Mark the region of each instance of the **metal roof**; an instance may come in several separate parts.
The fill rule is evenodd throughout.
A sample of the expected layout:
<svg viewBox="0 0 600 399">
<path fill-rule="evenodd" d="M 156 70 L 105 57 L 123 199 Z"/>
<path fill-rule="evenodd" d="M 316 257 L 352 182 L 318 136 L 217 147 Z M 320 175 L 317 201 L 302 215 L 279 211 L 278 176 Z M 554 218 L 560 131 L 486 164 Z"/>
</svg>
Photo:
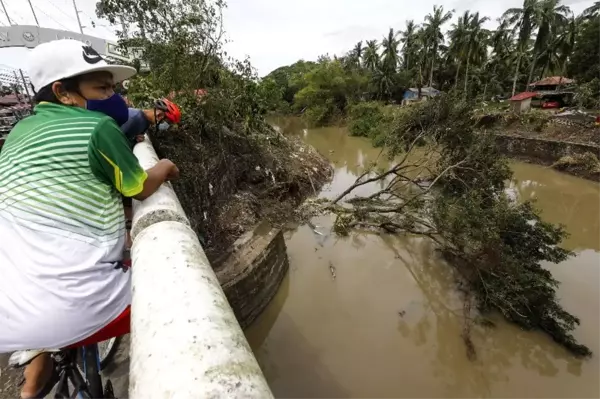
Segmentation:
<svg viewBox="0 0 600 399">
<path fill-rule="evenodd" d="M 562 85 L 571 84 L 575 82 L 573 79 L 571 79 L 561 76 L 553 76 L 551 77 L 547 77 L 539 81 L 531 83 L 530 86 L 543 86 L 558 85 Z"/>
<path fill-rule="evenodd" d="M 520 101 L 535 97 L 538 94 L 535 92 L 524 92 L 517 94 L 509 99 L 511 101 Z"/>
</svg>

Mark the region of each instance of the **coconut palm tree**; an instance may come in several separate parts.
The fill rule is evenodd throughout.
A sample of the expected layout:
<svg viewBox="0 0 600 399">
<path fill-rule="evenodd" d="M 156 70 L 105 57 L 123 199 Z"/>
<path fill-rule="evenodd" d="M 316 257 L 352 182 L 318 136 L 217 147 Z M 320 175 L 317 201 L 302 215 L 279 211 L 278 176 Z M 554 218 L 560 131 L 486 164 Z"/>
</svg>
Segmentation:
<svg viewBox="0 0 600 399">
<path fill-rule="evenodd" d="M 370 40 L 366 42 L 366 47 L 363 53 L 363 66 L 372 72 L 379 67 L 379 57 L 378 50 L 379 46 L 376 40 Z"/>
<path fill-rule="evenodd" d="M 536 17 L 539 19 L 536 22 L 539 27 L 537 33 L 533 51 L 533 58 L 526 88 L 531 82 L 540 53 L 548 48 L 549 42 L 556 38 L 557 30 L 567 23 L 567 16 L 570 12 L 569 7 L 560 4 L 560 0 L 541 0 Z M 554 43 L 556 47 L 557 42 Z"/>
<path fill-rule="evenodd" d="M 562 28 L 558 35 L 559 41 L 558 45 L 560 54 L 560 60 L 561 68 L 564 74 L 568 60 L 573 51 L 575 46 L 575 42 L 579 29 L 579 20 L 573 15 L 571 15 L 568 21 Z"/>
<path fill-rule="evenodd" d="M 398 46 L 400 42 L 397 38 L 399 32 L 394 32 L 393 28 L 389 29 L 388 36 L 383 39 L 382 44 L 383 51 L 382 52 L 382 69 L 390 71 L 396 72 L 399 62 L 399 58 Z"/>
<path fill-rule="evenodd" d="M 592 6 L 584 10 L 582 14 L 583 17 L 588 19 L 592 19 L 596 18 L 600 16 L 600 1 L 596 1 Z"/>
<path fill-rule="evenodd" d="M 465 72 L 464 95 L 466 99 L 468 92 L 469 68 L 472 62 L 480 64 L 485 60 L 487 53 L 487 41 L 489 33 L 488 31 L 483 29 L 483 23 L 490 19 L 487 17 L 480 17 L 479 12 L 477 12 L 469 17 L 467 16 L 467 32 L 465 38 L 464 45 L 466 54 L 465 61 L 466 67 Z"/>
<path fill-rule="evenodd" d="M 362 47 L 363 42 L 359 41 L 355 46 L 351 53 L 352 55 L 353 60 L 356 66 L 360 68 L 363 54 L 363 45 Z"/>
<path fill-rule="evenodd" d="M 450 57 L 454 59 L 456 63 L 456 71 L 454 87 L 457 87 L 458 83 L 459 75 L 461 64 L 465 54 L 466 45 L 470 15 L 469 11 L 465 11 L 463 15 L 459 17 L 456 24 L 452 24 L 452 28 L 449 32 L 449 37 L 450 41 L 449 52 Z"/>
<path fill-rule="evenodd" d="M 415 60 L 415 64 L 417 67 L 417 74 L 416 78 L 414 82 L 418 89 L 419 90 L 418 95 L 420 98 L 421 94 L 421 88 L 425 86 L 426 80 L 426 74 L 429 62 L 428 61 L 429 50 L 428 45 L 428 36 L 426 31 L 424 27 L 418 29 L 415 35 L 415 52 L 414 56 Z"/>
<path fill-rule="evenodd" d="M 491 77 L 496 80 L 494 84 L 496 86 L 501 86 L 500 81 L 497 76 L 498 70 L 503 71 L 507 69 L 512 55 L 513 39 L 513 31 L 509 27 L 509 22 L 505 19 L 498 19 L 498 27 L 490 35 L 489 44 L 492 49 L 490 61 L 487 66 L 487 71 L 489 71 Z M 483 97 L 486 94 L 489 80 L 486 80 L 484 86 Z"/>
<path fill-rule="evenodd" d="M 406 28 L 401 34 L 401 41 L 403 44 L 403 54 L 404 68 L 407 70 L 411 68 L 411 61 L 415 62 L 413 59 L 415 55 L 416 47 L 416 31 L 418 27 L 413 20 L 408 20 L 410 21 L 406 21 Z"/>
<path fill-rule="evenodd" d="M 504 13 L 503 17 L 510 25 L 514 25 L 513 30 L 518 33 L 517 45 L 515 53 L 517 54 L 514 78 L 513 80 L 512 95 L 514 95 L 516 90 L 516 86 L 519 75 L 522 59 L 526 52 L 529 41 L 539 15 L 539 0 L 524 0 L 522 8 L 510 8 Z"/>
<path fill-rule="evenodd" d="M 431 49 L 431 64 L 429 80 L 429 86 L 433 86 L 433 73 L 436 62 L 438 49 L 440 44 L 444 43 L 444 36 L 441 30 L 442 25 L 443 25 L 451 19 L 454 9 L 445 13 L 444 12 L 443 6 L 433 6 L 433 14 L 429 14 L 425 17 L 425 21 L 424 25 L 427 38 L 428 47 Z"/>
</svg>

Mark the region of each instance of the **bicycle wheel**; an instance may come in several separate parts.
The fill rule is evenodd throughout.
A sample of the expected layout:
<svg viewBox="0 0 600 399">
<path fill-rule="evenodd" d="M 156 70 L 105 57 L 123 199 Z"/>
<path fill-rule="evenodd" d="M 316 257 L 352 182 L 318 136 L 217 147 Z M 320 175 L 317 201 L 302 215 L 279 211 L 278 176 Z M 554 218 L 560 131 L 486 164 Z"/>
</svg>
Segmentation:
<svg viewBox="0 0 600 399">
<path fill-rule="evenodd" d="M 104 370 L 109 363 L 111 362 L 117 351 L 121 340 L 121 336 L 115 337 L 98 343 L 98 350 L 100 362 L 100 370 Z"/>
<path fill-rule="evenodd" d="M 84 346 L 82 349 L 82 355 L 84 366 L 84 373 L 90 393 L 93 398 L 103 398 L 103 389 L 102 380 L 100 374 L 100 364 L 97 344 L 92 345 Z"/>
</svg>

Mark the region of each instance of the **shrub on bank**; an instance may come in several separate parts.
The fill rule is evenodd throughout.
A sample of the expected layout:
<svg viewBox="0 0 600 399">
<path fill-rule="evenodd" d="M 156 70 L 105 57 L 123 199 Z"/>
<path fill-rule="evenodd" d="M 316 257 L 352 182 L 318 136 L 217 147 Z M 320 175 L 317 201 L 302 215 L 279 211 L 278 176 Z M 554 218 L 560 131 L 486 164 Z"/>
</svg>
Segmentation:
<svg viewBox="0 0 600 399">
<path fill-rule="evenodd" d="M 377 102 L 362 102 L 350 106 L 348 116 L 348 128 L 352 136 L 373 137 L 373 132 L 380 128 L 380 125 L 385 118 L 384 111 L 384 104 Z"/>
</svg>

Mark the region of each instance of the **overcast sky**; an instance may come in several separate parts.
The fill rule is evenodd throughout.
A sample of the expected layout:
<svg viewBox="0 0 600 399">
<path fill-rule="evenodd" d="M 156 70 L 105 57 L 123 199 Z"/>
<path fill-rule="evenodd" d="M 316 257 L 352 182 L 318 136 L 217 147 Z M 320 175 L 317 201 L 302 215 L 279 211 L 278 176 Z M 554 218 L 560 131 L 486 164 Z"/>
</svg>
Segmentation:
<svg viewBox="0 0 600 399">
<path fill-rule="evenodd" d="M 434 4 L 441 5 L 446 9 L 454 9 L 457 15 L 466 10 L 477 11 L 491 18 L 490 28 L 494 26 L 496 20 L 507 8 L 520 6 L 523 0 L 298 0 L 228 0 L 228 6 L 225 12 L 225 29 L 230 42 L 226 46 L 229 54 L 237 58 L 249 57 L 261 76 L 282 65 L 290 64 L 299 59 L 314 60 L 321 54 L 341 54 L 352 48 L 358 40 L 381 39 L 390 27 L 403 30 L 406 20 L 413 19 L 419 24 L 427 13 L 431 12 Z M 31 0 L 41 26 L 79 31 L 71 0 Z M 111 39 L 115 38 L 107 22 L 99 21 L 95 16 L 95 0 L 76 0 L 84 28 L 85 33 Z M 35 24 L 32 13 L 27 0 L 4 0 L 13 23 L 24 24 Z M 0 64 L 24 68 L 25 49 L 0 49 Z M 563 0 L 576 14 L 593 4 L 593 0 Z M 8 25 L 6 17 L 0 9 L 0 24 Z M 92 29 L 92 19 L 99 25 Z"/>
</svg>

